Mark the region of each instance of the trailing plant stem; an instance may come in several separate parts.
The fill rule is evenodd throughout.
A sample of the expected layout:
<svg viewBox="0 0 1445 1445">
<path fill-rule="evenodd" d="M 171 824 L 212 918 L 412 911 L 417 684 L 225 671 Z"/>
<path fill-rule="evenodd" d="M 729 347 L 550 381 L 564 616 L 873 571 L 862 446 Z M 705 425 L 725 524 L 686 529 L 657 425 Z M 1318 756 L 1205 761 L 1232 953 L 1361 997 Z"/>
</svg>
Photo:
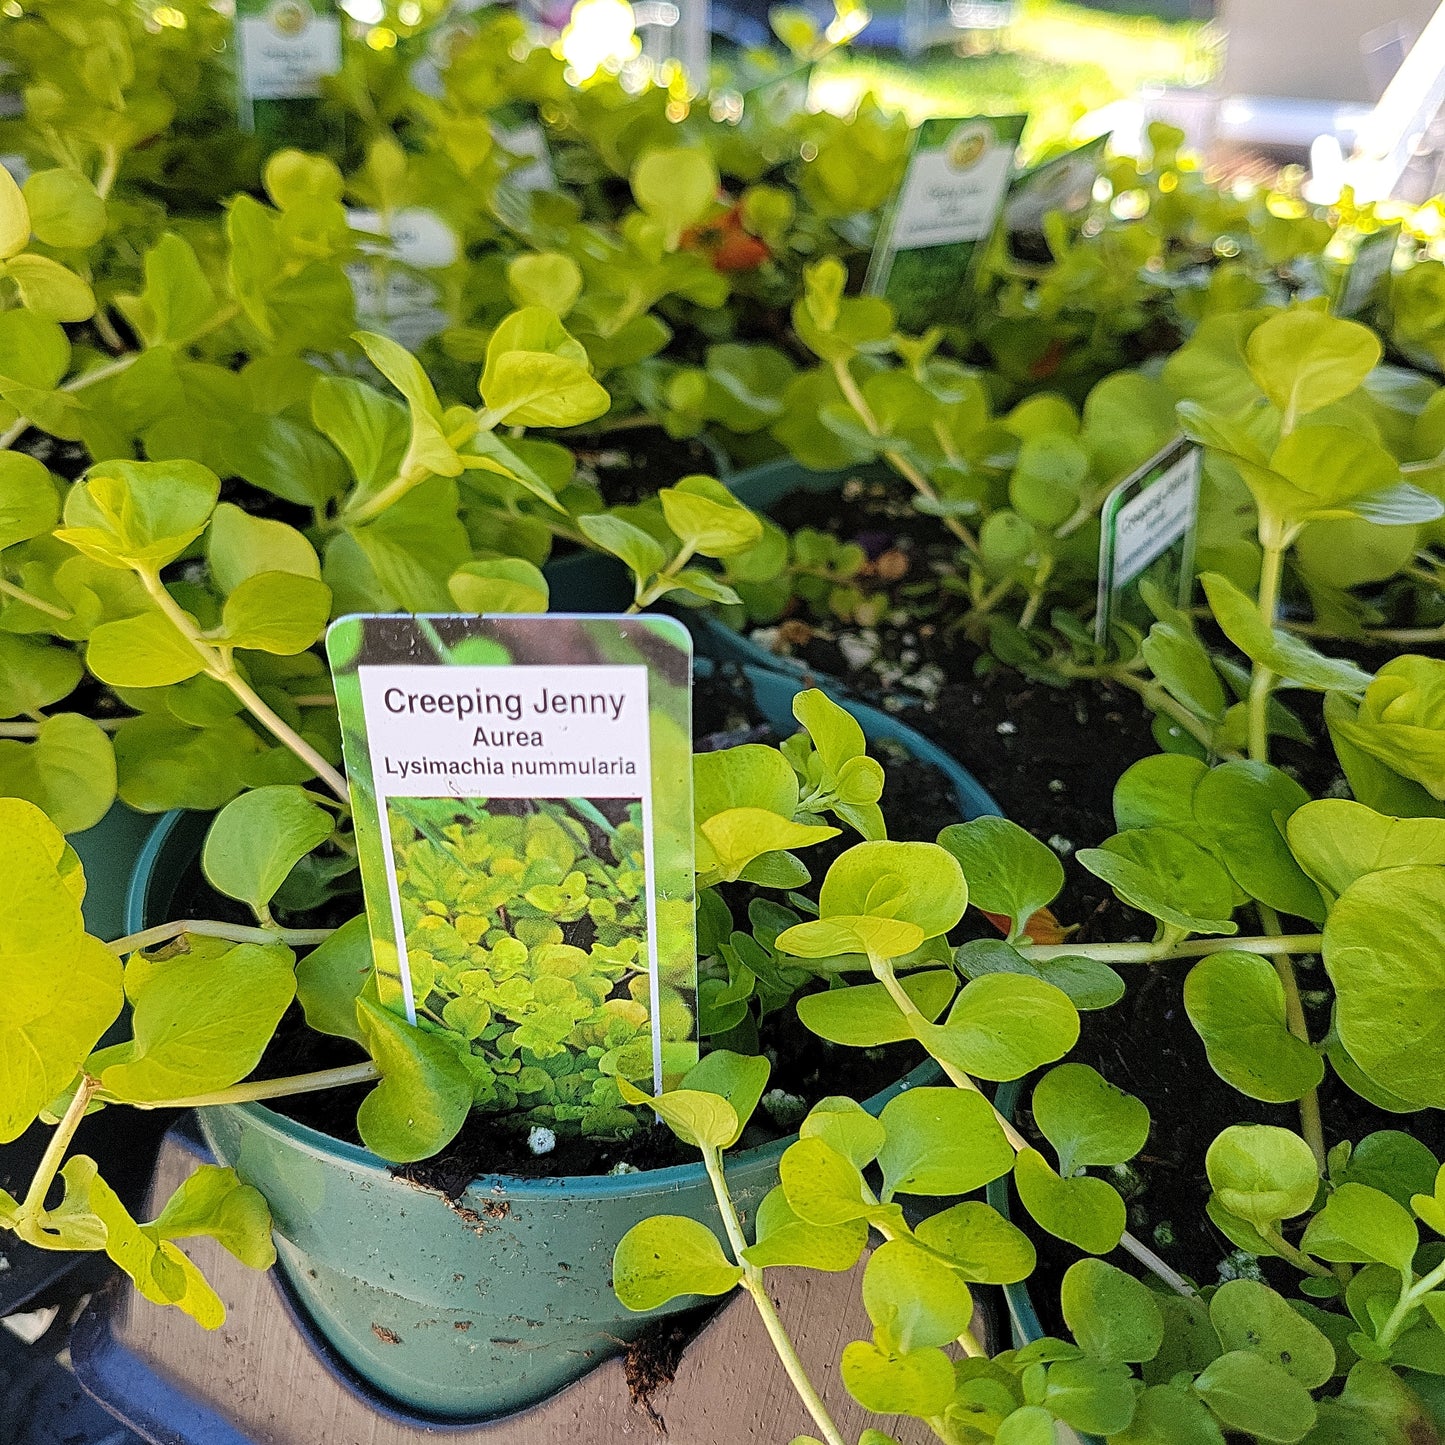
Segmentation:
<svg viewBox="0 0 1445 1445">
<path fill-rule="evenodd" d="M 270 707 L 241 675 L 229 651 L 216 647 L 202 635 L 192 619 L 171 596 L 155 570 L 147 569 L 137 573 L 145 589 L 160 610 L 202 659 L 207 674 L 227 687 L 274 737 L 308 765 L 342 802 L 349 806 L 350 798 L 345 778 Z"/>
<path fill-rule="evenodd" d="M 1083 956 L 1103 962 L 1144 964 L 1178 959 L 1199 958 L 1221 952 L 1246 951 L 1269 957 L 1281 955 L 1316 954 L 1321 951 L 1323 938 L 1321 934 L 1307 934 L 1241 938 L 1234 936 L 1190 939 L 1180 942 L 1029 945 L 1024 956 L 1045 961 L 1072 956 Z"/>
<path fill-rule="evenodd" d="M 85 1116 L 98 1085 L 89 1076 L 82 1076 L 81 1082 L 65 1113 L 55 1128 L 33 1176 L 25 1197 L 20 1206 L 20 1215 L 32 1217 L 43 1210 L 46 1197 L 78 1128 Z"/>
<path fill-rule="evenodd" d="M 73 613 L 41 598 L 21 587 L 0 577 L 0 593 L 25 604 L 57 620 L 68 621 L 73 617 Z"/>
<path fill-rule="evenodd" d="M 210 1093 L 156 1101 L 124 1100 L 132 1107 L 143 1109 L 195 1108 L 263 1101 L 269 1099 L 320 1091 L 373 1081 L 380 1077 L 380 1071 L 373 1062 L 368 1061 L 324 1071 L 244 1083 Z"/>
<path fill-rule="evenodd" d="M 1309 1046 L 1311 1041 L 1291 956 L 1286 951 L 1274 955 L 1272 961 L 1284 991 L 1287 1026 L 1291 1034 Z M 1323 1129 L 1318 1090 L 1312 1087 L 1299 1101 L 1302 1134 L 1314 1154 L 1322 1176 L 1327 1168 L 1327 1153 Z M 1276 910 L 1260 902 L 1258 909 L 1264 927 L 1269 936 L 1280 937 L 1282 932 Z"/>
<path fill-rule="evenodd" d="M 1267 668 L 1256 662 L 1253 668 L 1248 697 L 1248 744 L 1250 760 L 1268 763 L 1268 706 L 1275 675 Z M 1284 548 L 1277 545 L 1264 547 L 1258 602 L 1260 619 L 1273 630 L 1279 597 Z"/>
<path fill-rule="evenodd" d="M 126 370 L 146 352 L 134 350 L 104 365 L 92 369 L 68 380 L 57 389 L 63 392 L 76 392 Z M 205 325 L 185 340 L 189 343 L 196 341 L 228 324 L 240 314 L 239 303 L 231 303 L 216 312 Z M 33 424 L 29 418 L 23 416 L 0 436 L 0 450 L 9 450 Z"/>
<path fill-rule="evenodd" d="M 241 943 L 281 943 L 297 946 L 320 945 L 336 930 L 328 928 L 304 929 L 262 928 L 209 920 L 181 920 L 158 925 L 111 942 L 107 946 L 119 956 L 150 948 L 187 934 L 224 939 Z"/>
<path fill-rule="evenodd" d="M 1276 1229 L 1260 1230 L 1261 1236 L 1283 1257 L 1303 1272 L 1317 1278 L 1333 1278 L 1333 1272 L 1311 1259 L 1283 1238 L 1282 1234 Z"/>
<path fill-rule="evenodd" d="M 927 1048 L 928 1031 L 931 1026 L 898 981 L 890 960 L 881 959 L 869 954 L 870 962 L 876 978 L 884 984 L 893 1000 L 910 1023 L 919 1042 Z M 1126 1231 L 1121 1237 L 1119 1245 L 1142 1263 L 1162 1281 L 1182 1297 L 1193 1298 L 1197 1294 L 1193 1286 L 1146 1245 Z M 1031 1147 L 1012 1122 L 989 1100 L 993 1113 L 1011 1147 L 1018 1153 Z M 930 1051 L 947 1076 L 957 1087 L 969 1089 L 987 1098 L 967 1073 Z"/>
<path fill-rule="evenodd" d="M 881 439 L 882 433 L 871 407 L 852 375 L 846 359 L 841 358 L 833 362 L 833 371 L 841 392 L 873 438 Z M 920 496 L 937 501 L 936 490 L 920 470 L 896 449 L 884 448 L 881 454 L 909 483 Z M 976 557 L 979 553 L 978 542 L 971 531 L 955 516 L 943 516 L 939 520 Z"/>
<path fill-rule="evenodd" d="M 1421 1298 L 1445 1282 L 1445 1264 L 1441 1264 L 1417 1281 L 1407 1282 L 1402 1278 L 1402 1287 L 1399 1299 L 1377 1336 L 1377 1343 L 1384 1347 L 1392 1346 L 1409 1317 L 1413 1313 Z"/>
<path fill-rule="evenodd" d="M 748 1263 L 743 1256 L 747 1246 L 725 1176 L 720 1153 L 715 1147 L 702 1146 L 703 1158 L 727 1235 L 737 1263 L 744 1272 L 740 1283 L 752 1299 L 773 1346 L 796 1392 L 828 1445 L 846 1445 L 844 1438 L 811 1380 L 766 1288 L 763 1271 Z"/>
</svg>

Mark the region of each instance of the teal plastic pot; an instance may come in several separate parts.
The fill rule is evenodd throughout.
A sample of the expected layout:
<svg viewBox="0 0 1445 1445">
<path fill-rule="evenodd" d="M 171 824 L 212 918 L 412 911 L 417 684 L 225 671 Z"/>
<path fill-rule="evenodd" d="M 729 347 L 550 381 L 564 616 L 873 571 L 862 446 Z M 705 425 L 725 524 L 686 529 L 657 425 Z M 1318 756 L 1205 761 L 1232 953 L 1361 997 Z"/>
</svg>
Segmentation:
<svg viewBox="0 0 1445 1445">
<path fill-rule="evenodd" d="M 80 858 L 86 878 L 86 893 L 83 910 L 87 932 L 108 942 L 126 934 L 127 902 L 128 892 L 138 859 L 157 824 L 158 815 L 138 813 L 117 801 L 98 824 L 82 832 L 70 835 L 68 841 Z"/>
<path fill-rule="evenodd" d="M 521 1409 L 551 1395 L 618 1351 L 652 1319 L 699 1302 L 682 1299 L 644 1316 L 619 1305 L 611 1289 L 611 1259 L 616 1243 L 631 1226 L 659 1212 L 682 1214 L 722 1230 L 710 1187 L 700 1164 L 620 1176 L 525 1179 L 493 1174 L 476 1179 L 455 1205 L 394 1178 L 383 1160 L 256 1104 L 201 1110 L 201 1125 L 214 1154 L 264 1193 L 273 1211 L 280 1270 L 307 1317 L 351 1367 L 382 1394 L 420 1413 L 442 1419 L 492 1419 Z M 135 929 L 168 919 L 179 880 L 196 859 L 208 820 L 178 813 L 164 820 L 144 852 L 132 886 L 129 921 Z M 895 721 L 870 710 L 859 714 L 865 733 L 901 740 L 946 772 L 962 816 L 997 810 L 971 775 Z M 733 1155 L 726 1171 L 733 1197 L 746 1220 L 778 1180 L 778 1162 L 791 1138 Z M 792 731 L 791 704 L 799 683 L 770 672 L 755 677 L 760 705 L 781 731 Z M 875 1112 L 898 1091 L 939 1078 L 931 1061 L 866 1103 Z"/>
</svg>

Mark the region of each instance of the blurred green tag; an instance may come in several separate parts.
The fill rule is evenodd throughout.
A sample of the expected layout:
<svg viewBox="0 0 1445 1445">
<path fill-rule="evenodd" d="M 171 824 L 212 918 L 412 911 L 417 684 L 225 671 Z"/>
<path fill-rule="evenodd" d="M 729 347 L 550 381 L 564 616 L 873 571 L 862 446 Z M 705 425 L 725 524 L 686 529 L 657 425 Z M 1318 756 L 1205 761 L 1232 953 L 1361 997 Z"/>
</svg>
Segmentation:
<svg viewBox="0 0 1445 1445">
<path fill-rule="evenodd" d="M 1095 639 L 1101 646 L 1107 641 L 1110 627 L 1118 620 L 1147 626 L 1148 614 L 1138 596 L 1138 580 L 1146 575 L 1181 608 L 1188 608 L 1194 586 L 1193 563 L 1203 453 L 1192 443 L 1180 437 L 1113 489 L 1102 507 Z"/>
<path fill-rule="evenodd" d="M 867 294 L 882 296 L 893 305 L 900 331 L 919 333 L 930 327 L 962 321 L 967 313 L 967 285 L 978 252 L 995 231 L 1014 169 L 1014 156 L 1028 117 L 1017 115 L 1000 117 L 930 118 L 914 131 L 909 163 L 900 189 L 884 217 L 871 259 L 864 289 Z"/>
</svg>

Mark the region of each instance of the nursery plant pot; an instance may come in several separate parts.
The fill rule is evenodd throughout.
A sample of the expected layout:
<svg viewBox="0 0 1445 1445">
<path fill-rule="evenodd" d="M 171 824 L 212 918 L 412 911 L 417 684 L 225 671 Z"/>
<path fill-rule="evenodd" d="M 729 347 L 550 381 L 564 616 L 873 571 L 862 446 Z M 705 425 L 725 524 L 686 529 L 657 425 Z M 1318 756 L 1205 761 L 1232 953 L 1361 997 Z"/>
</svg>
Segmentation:
<svg viewBox="0 0 1445 1445">
<path fill-rule="evenodd" d="M 523 1408 L 552 1394 L 624 1347 L 652 1319 L 698 1302 L 681 1299 L 643 1316 L 621 1307 L 611 1288 L 612 1249 L 631 1225 L 660 1212 L 687 1215 L 718 1229 L 716 1205 L 701 1163 L 628 1175 L 529 1179 L 494 1174 L 476 1179 L 455 1204 L 394 1177 L 384 1160 L 257 1105 L 205 1109 L 200 1122 L 212 1152 L 265 1194 L 273 1210 L 280 1270 L 314 1325 L 353 1369 L 384 1394 L 423 1414 L 444 1419 L 492 1419 Z M 207 819 L 191 813 L 165 818 L 142 856 L 130 893 L 131 920 L 136 929 L 169 917 L 179 878 L 197 856 Z M 863 708 L 857 715 L 867 735 L 898 739 L 947 775 L 964 817 L 997 810 L 968 772 L 892 719 Z M 726 1172 L 734 1200 L 747 1219 L 778 1180 L 778 1162 L 791 1137 L 734 1155 Z M 801 684 L 770 671 L 751 675 L 762 709 L 781 731 L 792 731 L 791 702 Z M 875 1112 L 900 1090 L 936 1079 L 931 1061 L 865 1102 Z"/>
</svg>

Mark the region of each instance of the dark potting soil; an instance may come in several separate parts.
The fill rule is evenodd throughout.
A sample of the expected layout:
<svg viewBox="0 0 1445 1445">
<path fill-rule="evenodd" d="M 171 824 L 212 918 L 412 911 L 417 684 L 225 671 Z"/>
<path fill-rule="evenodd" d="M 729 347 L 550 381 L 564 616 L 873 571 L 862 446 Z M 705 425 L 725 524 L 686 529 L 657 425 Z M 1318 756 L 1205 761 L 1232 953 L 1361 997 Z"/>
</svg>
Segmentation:
<svg viewBox="0 0 1445 1445">
<path fill-rule="evenodd" d="M 527 1125 L 510 1126 L 496 1115 L 473 1113 L 455 1140 L 436 1157 L 396 1169 L 401 1177 L 455 1199 L 481 1174 L 550 1177 L 603 1174 L 619 1165 L 648 1170 L 696 1162 L 696 1154 L 662 1127 L 645 1128 L 619 1142 L 561 1135 L 554 1150 L 538 1157 L 527 1146 Z M 909 1044 L 860 1051 L 830 1044 L 805 1030 L 790 1007 L 771 1013 L 760 1031 L 760 1046 L 774 1063 L 768 1089 L 780 1089 L 810 1105 L 828 1095 L 846 1093 L 861 1100 L 887 1087 L 923 1060 L 922 1050 Z M 893 838 L 930 839 L 961 816 L 939 771 L 887 744 L 872 749 L 886 765 L 888 780 L 882 804 Z M 758 709 L 745 677 L 733 667 L 698 678 L 694 693 L 694 734 L 699 750 L 781 740 Z M 352 1064 L 364 1057 L 353 1043 L 316 1033 L 306 1026 L 299 1005 L 291 1006 L 257 1069 L 255 1078 L 277 1077 Z M 355 1114 L 369 1084 L 272 1101 L 271 1108 L 328 1135 L 359 1145 Z M 195 860 L 183 875 L 172 903 L 172 916 L 217 918 L 240 923 L 253 922 L 241 905 L 213 893 Z M 332 901 L 321 916 L 277 916 L 287 926 L 334 926 L 354 915 L 361 903 L 355 896 Z M 815 886 L 834 857 L 857 839 L 847 834 L 808 851 Z M 790 1133 L 760 1109 L 741 1144 L 750 1147 Z M 752 890 L 745 884 L 723 889 L 736 918 L 743 922 Z"/>
<path fill-rule="evenodd" d="M 608 505 L 632 505 L 654 497 L 660 487 L 670 486 L 685 477 L 698 474 L 716 476 L 719 464 L 713 452 L 697 438 L 674 439 L 655 424 L 579 438 L 576 448 L 579 480 L 594 482 Z"/>
</svg>

